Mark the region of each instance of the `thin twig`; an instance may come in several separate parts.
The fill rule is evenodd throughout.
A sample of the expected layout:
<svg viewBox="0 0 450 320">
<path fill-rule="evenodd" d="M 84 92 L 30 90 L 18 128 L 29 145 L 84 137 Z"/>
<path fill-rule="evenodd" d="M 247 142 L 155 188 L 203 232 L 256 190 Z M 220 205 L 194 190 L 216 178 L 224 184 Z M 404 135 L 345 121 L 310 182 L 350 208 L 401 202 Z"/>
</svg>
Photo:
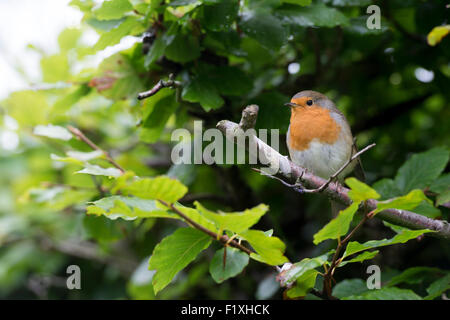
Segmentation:
<svg viewBox="0 0 450 320">
<path fill-rule="evenodd" d="M 84 142 L 89 145 L 92 149 L 101 151 L 104 155 L 107 161 L 109 162 L 123 173 L 126 171 L 110 156 L 108 152 L 105 151 L 98 146 L 88 138 L 78 129 L 72 126 L 68 125 L 67 127 L 69 131 L 73 133 L 76 137 Z"/>
<path fill-rule="evenodd" d="M 157 83 L 153 88 L 147 91 L 139 93 L 137 97 L 138 101 L 139 100 L 145 99 L 152 96 L 164 88 L 177 88 L 181 87 L 181 82 L 177 81 L 174 80 L 174 75 L 170 73 L 168 81 L 160 80 Z"/>
<path fill-rule="evenodd" d="M 210 236 L 214 239 L 218 239 L 222 243 L 233 247 L 241 250 L 249 255 L 254 252 L 239 243 L 235 241 L 230 239 L 227 235 L 220 235 L 204 227 L 191 219 L 182 212 L 172 204 L 170 204 L 162 200 L 158 200 L 160 203 L 169 208 L 186 221 L 188 224 Z"/>
</svg>

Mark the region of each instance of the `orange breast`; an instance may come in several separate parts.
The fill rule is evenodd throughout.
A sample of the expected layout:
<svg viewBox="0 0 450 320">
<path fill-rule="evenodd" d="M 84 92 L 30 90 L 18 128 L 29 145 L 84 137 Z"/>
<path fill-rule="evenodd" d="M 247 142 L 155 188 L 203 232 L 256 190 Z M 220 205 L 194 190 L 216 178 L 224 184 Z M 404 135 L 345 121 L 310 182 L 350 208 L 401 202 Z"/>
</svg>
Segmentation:
<svg viewBox="0 0 450 320">
<path fill-rule="evenodd" d="M 333 144 L 337 141 L 341 128 L 331 116 L 329 110 L 314 105 L 310 107 L 296 107 L 292 109 L 290 124 L 290 147 L 299 151 L 306 150 L 313 139 L 318 139 L 321 143 Z"/>
</svg>

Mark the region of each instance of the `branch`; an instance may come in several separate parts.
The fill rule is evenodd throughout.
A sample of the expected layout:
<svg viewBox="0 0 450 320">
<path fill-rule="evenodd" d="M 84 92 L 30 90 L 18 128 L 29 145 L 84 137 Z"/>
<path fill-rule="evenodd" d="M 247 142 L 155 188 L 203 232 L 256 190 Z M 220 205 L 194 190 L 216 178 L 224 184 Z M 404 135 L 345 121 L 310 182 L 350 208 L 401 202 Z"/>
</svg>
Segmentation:
<svg viewBox="0 0 450 320">
<path fill-rule="evenodd" d="M 191 219 L 179 210 L 172 204 L 168 204 L 168 203 L 162 200 L 157 200 L 161 203 L 172 210 L 189 224 L 193 227 L 205 233 L 224 244 L 225 246 L 229 245 L 233 247 L 241 250 L 249 255 L 253 252 L 249 249 L 234 240 L 226 235 L 220 235 L 202 226 Z M 102 149 L 95 144 L 88 138 L 79 130 L 75 128 L 69 126 L 69 130 L 75 134 L 83 141 L 88 144 L 91 148 L 102 151 L 106 155 L 108 160 L 123 173 L 126 172 L 118 164 L 114 162 L 107 152 Z"/>
<path fill-rule="evenodd" d="M 256 143 L 256 151 L 251 149 L 249 152 L 254 152 L 262 162 L 271 166 L 279 168 L 276 178 L 282 178 L 292 182 L 299 181 L 308 188 L 313 189 L 319 188 L 327 182 L 326 180 L 316 176 L 290 161 L 258 138 L 253 134 L 246 133 L 251 143 Z M 436 231 L 427 235 L 450 240 L 450 224 L 446 221 L 432 219 L 409 211 L 396 209 L 387 209 L 377 214 L 376 217 L 383 220 L 394 224 L 412 229 L 428 229 Z M 243 111 L 243 115 L 239 125 L 231 121 L 223 120 L 217 124 L 217 128 L 223 132 L 228 139 L 235 141 L 237 137 L 244 134 L 241 128 L 251 128 L 257 116 L 258 107 L 255 105 L 246 107 Z M 350 205 L 352 202 L 348 195 L 349 189 L 338 183 L 333 183 L 326 186 L 322 191 L 326 196 L 345 205 Z M 377 208 L 377 200 L 371 199 L 366 202 L 366 207 L 369 212 Z M 237 139 L 238 142 L 245 139 Z"/>
<path fill-rule="evenodd" d="M 158 82 L 153 88 L 147 91 L 139 93 L 137 97 L 138 100 L 142 100 L 152 96 L 154 95 L 162 89 L 165 88 L 177 88 L 181 87 L 181 82 L 177 81 L 174 80 L 174 76 L 175 75 L 171 74 L 169 75 L 169 79 L 168 81 L 160 80 Z"/>
<path fill-rule="evenodd" d="M 123 173 L 126 171 L 117 163 L 114 160 L 109 154 L 109 153 L 105 151 L 98 146 L 88 138 L 78 129 L 69 125 L 70 126 L 67 126 L 68 130 L 74 134 L 79 140 L 81 140 L 87 144 L 93 149 L 102 151 L 107 161 L 117 168 Z"/>
</svg>

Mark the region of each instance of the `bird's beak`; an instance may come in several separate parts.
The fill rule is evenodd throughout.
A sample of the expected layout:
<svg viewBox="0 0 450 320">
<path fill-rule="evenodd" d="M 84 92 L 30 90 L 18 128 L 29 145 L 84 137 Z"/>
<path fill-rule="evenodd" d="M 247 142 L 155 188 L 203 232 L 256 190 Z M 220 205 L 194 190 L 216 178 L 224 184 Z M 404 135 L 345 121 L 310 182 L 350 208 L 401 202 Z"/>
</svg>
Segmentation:
<svg viewBox="0 0 450 320">
<path fill-rule="evenodd" d="M 292 107 L 296 107 L 297 105 L 295 103 L 289 102 L 284 104 L 286 106 Z"/>
</svg>

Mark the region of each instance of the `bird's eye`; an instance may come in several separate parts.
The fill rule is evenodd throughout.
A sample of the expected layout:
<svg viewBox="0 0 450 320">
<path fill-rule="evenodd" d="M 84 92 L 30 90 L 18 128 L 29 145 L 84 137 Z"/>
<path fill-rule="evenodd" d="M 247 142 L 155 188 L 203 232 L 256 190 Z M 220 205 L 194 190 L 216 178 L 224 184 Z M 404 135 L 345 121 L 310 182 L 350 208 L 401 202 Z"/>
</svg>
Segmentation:
<svg viewBox="0 0 450 320">
<path fill-rule="evenodd" d="M 306 104 L 309 106 L 311 106 L 313 103 L 313 101 L 311 100 L 307 100 Z"/>
</svg>

